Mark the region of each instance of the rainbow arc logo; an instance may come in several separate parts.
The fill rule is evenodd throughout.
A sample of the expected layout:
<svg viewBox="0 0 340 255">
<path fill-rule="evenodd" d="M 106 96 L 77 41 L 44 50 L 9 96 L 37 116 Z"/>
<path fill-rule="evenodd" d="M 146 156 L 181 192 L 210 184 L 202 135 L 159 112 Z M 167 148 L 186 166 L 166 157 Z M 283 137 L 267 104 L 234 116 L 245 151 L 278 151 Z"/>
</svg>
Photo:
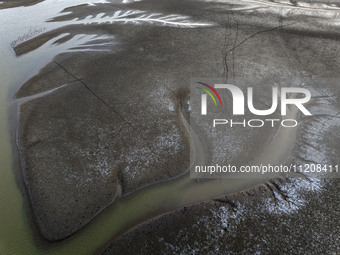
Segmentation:
<svg viewBox="0 0 340 255">
<path fill-rule="evenodd" d="M 205 83 L 199 82 L 197 82 L 197 83 L 206 87 L 212 91 L 217 97 L 222 107 L 222 105 L 223 105 L 220 97 L 217 91 L 210 85 Z M 210 91 L 204 88 L 198 87 L 197 88 L 205 92 L 211 97 L 215 104 L 216 107 L 217 105 L 217 103 L 214 96 L 213 95 Z"/>
<path fill-rule="evenodd" d="M 217 91 L 210 85 L 205 83 L 199 82 L 197 82 L 197 83 L 206 87 L 207 88 L 197 87 L 197 88 L 205 92 L 211 97 L 215 104 L 216 107 L 217 105 L 217 103 L 215 98 L 213 94 L 218 98 L 219 101 L 221 106 L 223 105 L 222 102 L 222 101 Z M 206 98 L 207 96 L 206 94 L 202 94 L 202 102 L 201 111 L 202 115 L 206 115 L 207 111 L 207 102 Z M 209 89 L 214 93 L 212 94 L 209 90 L 207 89 Z"/>
<path fill-rule="evenodd" d="M 281 101 L 281 115 L 287 115 L 287 111 L 288 105 L 295 105 L 299 109 L 306 115 L 312 115 L 305 107 L 303 104 L 307 103 L 311 99 L 311 95 L 310 91 L 304 88 L 298 87 L 281 87 L 281 91 L 276 87 L 272 87 L 272 106 L 268 109 L 255 109 L 253 101 L 253 87 L 247 87 L 247 105 L 250 112 L 256 115 L 263 116 L 269 115 L 275 112 L 278 106 L 278 101 L 280 97 Z M 214 95 L 218 98 L 221 106 L 223 105 L 220 97 L 215 88 L 220 89 L 228 89 L 232 96 L 233 108 L 233 115 L 245 115 L 245 97 L 243 91 L 237 86 L 229 84 L 215 84 L 214 88 L 208 84 L 200 82 L 196 82 L 204 87 L 196 87 L 206 93 L 201 95 L 201 115 L 207 115 L 207 94 L 211 97 L 217 107 L 217 102 Z M 305 97 L 296 97 L 297 94 L 301 94 Z M 294 96 L 289 96 L 289 94 Z"/>
</svg>

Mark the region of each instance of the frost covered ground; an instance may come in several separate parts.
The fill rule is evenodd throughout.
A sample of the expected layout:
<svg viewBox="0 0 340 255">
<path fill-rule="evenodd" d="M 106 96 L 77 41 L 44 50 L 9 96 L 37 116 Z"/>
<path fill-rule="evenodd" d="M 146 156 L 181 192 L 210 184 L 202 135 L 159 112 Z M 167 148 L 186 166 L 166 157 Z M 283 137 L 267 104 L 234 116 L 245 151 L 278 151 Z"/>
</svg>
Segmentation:
<svg viewBox="0 0 340 255">
<path fill-rule="evenodd" d="M 338 195 L 339 189 L 339 179 L 325 180 L 302 178 L 290 178 L 285 180 L 274 180 L 252 189 L 237 194 L 233 194 L 219 198 L 213 201 L 187 207 L 170 213 L 141 226 L 131 231 L 115 241 L 102 252 L 102 254 L 130 254 L 164 254 L 171 255 L 218 254 L 222 255 L 237 254 L 328 254 L 334 255 L 339 253 L 339 199 Z M 141 235 L 149 237 L 141 240 Z"/>
</svg>

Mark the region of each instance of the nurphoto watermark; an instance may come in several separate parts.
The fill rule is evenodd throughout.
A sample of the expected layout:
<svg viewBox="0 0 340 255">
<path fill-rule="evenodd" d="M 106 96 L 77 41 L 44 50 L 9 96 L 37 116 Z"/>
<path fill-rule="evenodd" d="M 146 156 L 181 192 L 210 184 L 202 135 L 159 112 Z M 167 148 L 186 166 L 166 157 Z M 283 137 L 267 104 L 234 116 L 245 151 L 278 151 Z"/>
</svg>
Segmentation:
<svg viewBox="0 0 340 255">
<path fill-rule="evenodd" d="M 333 162 L 305 162 L 297 161 L 294 153 L 297 149 L 299 138 L 303 133 L 304 123 L 308 118 L 313 118 L 312 106 L 313 98 L 313 85 L 318 82 L 324 82 L 304 78 L 284 79 L 234 79 L 230 81 L 219 79 L 193 78 L 190 85 L 190 127 L 191 139 L 190 146 L 191 150 L 190 175 L 194 178 L 253 178 L 274 177 L 278 175 L 290 174 L 329 177 L 338 176 L 338 164 Z"/>
</svg>

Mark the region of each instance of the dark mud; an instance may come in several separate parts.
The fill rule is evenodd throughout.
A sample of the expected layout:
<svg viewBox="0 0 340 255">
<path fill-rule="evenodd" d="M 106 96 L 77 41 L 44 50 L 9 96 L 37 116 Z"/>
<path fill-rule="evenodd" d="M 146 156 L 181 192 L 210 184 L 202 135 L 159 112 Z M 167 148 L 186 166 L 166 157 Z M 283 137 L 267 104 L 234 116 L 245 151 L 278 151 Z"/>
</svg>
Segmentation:
<svg viewBox="0 0 340 255">
<path fill-rule="evenodd" d="M 159 25 L 148 22 L 140 24 L 128 23 L 124 25 L 89 19 L 87 25 L 70 21 L 76 18 L 83 19 L 90 13 L 97 15 L 104 10 L 106 5 L 73 7 L 67 10 L 78 10 L 50 22 L 66 22 L 57 29 L 24 42 L 15 48 L 18 55 L 25 55 L 52 39 L 67 33 L 55 43 L 55 47 L 64 45 L 79 33 L 103 35 L 108 37 L 92 41 L 92 45 L 106 40 L 112 42 L 103 52 L 83 51 L 59 55 L 38 74 L 22 86 L 16 96 L 24 97 L 62 87 L 45 96 L 31 100 L 21 106 L 18 133 L 18 143 L 25 180 L 31 199 L 34 212 L 41 231 L 48 240 L 58 240 L 67 237 L 89 222 L 118 196 L 128 194 L 143 186 L 178 176 L 187 170 L 189 163 L 188 135 L 179 117 L 181 106 L 187 103 L 191 77 L 215 77 L 228 79 L 234 77 L 335 77 L 339 75 L 339 59 L 336 54 L 339 50 L 339 34 L 331 20 L 308 13 L 283 14 L 270 9 L 267 14 L 260 11 L 251 14 L 233 9 L 234 5 L 230 4 L 187 1 L 183 2 L 151 1 L 134 3 L 123 6 L 168 14 L 175 13 L 188 16 L 194 21 L 213 24 L 209 26 L 186 27 Z M 252 157 L 256 148 L 265 146 L 275 132 L 255 132 L 239 149 L 244 149 Z M 109 5 L 107 12 L 111 15 L 122 6 Z M 331 154 L 336 158 L 338 147 L 334 144 Z M 295 155 L 300 156 L 298 146 Z M 335 120 L 331 129 L 338 124 Z"/>
<path fill-rule="evenodd" d="M 274 180 L 249 190 L 235 194 L 217 198 L 213 201 L 198 204 L 180 209 L 141 225 L 114 241 L 100 253 L 103 254 L 168 254 L 266 254 L 338 254 L 340 245 L 338 237 L 339 231 L 339 179 L 324 181 L 294 178 L 286 180 Z"/>
</svg>

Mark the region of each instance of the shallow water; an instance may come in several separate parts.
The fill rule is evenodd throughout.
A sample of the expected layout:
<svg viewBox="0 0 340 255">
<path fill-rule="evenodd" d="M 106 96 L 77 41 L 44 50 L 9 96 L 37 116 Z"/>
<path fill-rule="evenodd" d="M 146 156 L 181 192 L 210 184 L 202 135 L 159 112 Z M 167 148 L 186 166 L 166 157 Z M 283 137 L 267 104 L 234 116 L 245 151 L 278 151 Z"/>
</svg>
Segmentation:
<svg viewBox="0 0 340 255">
<path fill-rule="evenodd" d="M 104 246 L 115 236 L 125 231 L 136 224 L 158 215 L 182 206 L 248 187 L 260 182 L 260 179 L 250 180 L 219 180 L 202 183 L 197 183 L 189 178 L 188 174 L 176 180 L 158 184 L 141 190 L 125 198 L 119 200 L 99 214 L 91 223 L 69 238 L 61 242 L 51 243 L 44 241 L 33 226 L 30 212 L 26 212 L 28 203 L 18 187 L 16 178 L 22 178 L 15 175 L 18 158 L 12 152 L 16 150 L 14 138 L 10 131 L 17 124 L 8 121 L 16 118 L 9 117 L 10 110 L 15 109 L 20 101 L 14 99 L 14 95 L 19 86 L 35 74 L 52 59 L 58 54 L 69 51 L 73 48 L 95 39 L 95 36 L 75 37 L 67 43 L 55 45 L 53 43 L 67 34 L 63 34 L 52 39 L 42 46 L 19 57 L 16 56 L 11 46 L 15 41 L 28 39 L 37 31 L 49 31 L 71 23 L 45 23 L 46 18 L 53 16 L 68 6 L 60 1 L 46 1 L 32 7 L 22 7 L 0 10 L 0 17 L 1 21 L 0 30 L 1 37 L 0 54 L 0 142 L 0 226 L 0 254 L 92 254 Z M 16 24 L 18 15 L 25 20 L 24 24 Z M 73 1 L 72 5 L 99 1 Z M 285 134 L 278 139 L 288 135 Z M 26 37 L 19 37 L 26 34 Z"/>
<path fill-rule="evenodd" d="M 1 225 L 0 238 L 0 254 L 23 254 L 91 254 L 111 240 L 114 236 L 139 222 L 189 203 L 210 198 L 211 194 L 218 195 L 246 187 L 254 181 L 243 181 L 227 187 L 225 185 L 226 179 L 222 182 L 218 181 L 213 185 L 206 183 L 197 184 L 189 178 L 188 174 L 177 180 L 153 186 L 140 191 L 126 198 L 116 202 L 99 215 L 95 220 L 75 235 L 64 241 L 56 243 L 49 243 L 41 239 L 36 229 L 31 229 L 32 223 L 31 214 L 25 211 L 27 203 L 16 183 L 15 171 L 17 156 L 11 153 L 16 142 L 11 138 L 9 126 L 14 127 L 16 123 L 8 123 L 10 108 L 16 108 L 22 100 L 15 100 L 14 95 L 19 86 L 36 73 L 56 55 L 67 50 L 70 46 L 64 45 L 58 48 L 52 46 L 52 42 L 43 46 L 20 57 L 16 56 L 10 45 L 19 33 L 23 33 L 29 27 L 22 27 L 22 31 L 17 31 L 6 37 L 1 37 L 2 43 L 0 65 L 1 69 L 0 115 L 1 119 L 0 124 L 1 143 L 0 150 L 1 163 L 0 168 L 0 199 L 1 203 L 0 218 Z M 6 19 L 14 20 L 18 11 L 14 9 L 6 9 Z M 18 10 L 25 9 L 28 16 L 27 7 L 17 7 Z M 2 27 L 2 35 L 8 28 Z"/>
<path fill-rule="evenodd" d="M 158 185 L 120 201 L 109 207 L 90 224 L 74 236 L 64 241 L 56 243 L 49 243 L 41 239 L 36 229 L 31 228 L 32 224 L 31 213 L 24 211 L 28 204 L 16 183 L 15 171 L 17 156 L 12 153 L 15 142 L 10 133 L 10 126 L 15 128 L 15 123 L 9 123 L 8 115 L 12 107 L 16 108 L 22 100 L 15 100 L 14 95 L 19 86 L 35 74 L 55 56 L 60 53 L 65 52 L 70 48 L 85 43 L 89 38 L 79 38 L 66 44 L 61 44 L 57 47 L 51 44 L 63 36 L 59 36 L 35 50 L 19 57 L 16 56 L 11 46 L 18 36 L 25 33 L 38 25 L 42 25 L 39 15 L 34 15 L 36 7 L 18 7 L 0 11 L 1 18 L 6 21 L 6 26 L 2 25 L 0 32 L 8 36 L 1 36 L 0 61 L 1 82 L 0 101 L 0 134 L 1 138 L 0 153 L 0 199 L 1 203 L 0 218 L 0 254 L 91 254 L 111 240 L 113 236 L 130 226 L 154 215 L 174 208 L 189 202 L 183 197 L 179 199 L 180 190 L 188 190 L 187 184 L 190 180 L 188 175 L 177 181 L 164 185 Z M 57 13 L 65 7 L 61 5 L 48 5 L 44 2 L 38 5 L 39 9 Z M 25 14 L 23 18 L 27 21 L 24 26 L 18 27 L 15 22 L 18 13 Z M 43 27 L 38 27 L 33 31 L 43 31 Z M 48 24 L 48 31 L 56 26 Z M 27 38 L 31 38 L 28 33 Z"/>
</svg>

